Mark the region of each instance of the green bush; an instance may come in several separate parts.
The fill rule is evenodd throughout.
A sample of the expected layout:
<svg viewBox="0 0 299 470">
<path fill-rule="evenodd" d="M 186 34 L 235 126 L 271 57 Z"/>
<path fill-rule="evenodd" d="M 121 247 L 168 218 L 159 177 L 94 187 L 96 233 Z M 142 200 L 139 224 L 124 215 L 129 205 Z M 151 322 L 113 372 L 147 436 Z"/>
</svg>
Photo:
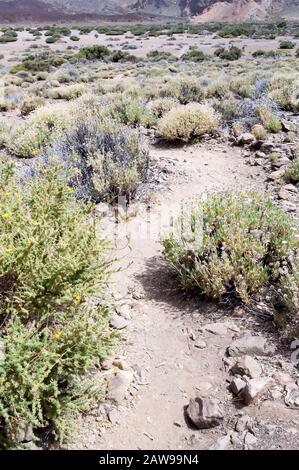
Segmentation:
<svg viewBox="0 0 299 470">
<path fill-rule="evenodd" d="M 84 376 L 85 372 L 96 366 L 106 355 L 111 341 L 107 325 L 109 313 L 105 299 L 105 286 L 107 282 L 109 265 L 105 258 L 106 244 L 97 236 L 92 207 L 76 202 L 74 195 L 61 176 L 59 168 L 50 168 L 47 173 L 19 187 L 7 168 L 2 171 L 0 187 L 0 216 L 2 220 L 0 234 L 0 313 L 1 317 L 0 338 L 2 353 L 0 363 L 0 444 L 2 448 L 17 447 L 23 430 L 32 428 L 33 433 L 45 429 L 61 441 L 69 436 L 71 422 L 92 397 L 92 390 L 99 392 L 99 386 L 93 389 L 91 380 Z M 87 308 L 87 300 L 90 295 L 99 298 L 99 306 L 93 309 Z"/>
<path fill-rule="evenodd" d="M 285 174 L 285 178 L 289 181 L 294 183 L 298 183 L 299 181 L 299 157 L 296 157 L 292 162 L 290 166 L 287 169 Z"/>
<path fill-rule="evenodd" d="M 281 42 L 280 40 L 279 47 L 281 49 L 293 49 L 296 45 L 297 44 L 289 40 L 282 40 Z"/>
<path fill-rule="evenodd" d="M 206 59 L 206 55 L 200 50 L 195 46 L 191 47 L 190 47 L 189 51 L 182 55 L 182 60 L 187 61 L 200 62 Z"/>
<path fill-rule="evenodd" d="M 230 60 L 228 61 L 238 60 L 242 55 L 242 50 L 235 46 L 229 46 L 231 47 L 227 50 L 224 48 L 219 48 L 215 50 L 214 55 L 224 60 Z"/>
<path fill-rule="evenodd" d="M 295 251 L 299 249 L 299 242 L 295 235 L 294 222 L 266 196 L 257 192 L 220 195 L 212 195 L 206 201 L 194 208 L 188 216 L 182 215 L 177 223 L 178 231 L 166 236 L 163 241 L 165 257 L 175 269 L 184 288 L 193 289 L 213 299 L 219 299 L 226 295 L 233 295 L 247 303 L 252 295 L 262 292 L 263 288 L 268 289 L 272 286 L 276 291 L 280 292 L 289 307 L 295 311 L 299 307 L 298 284 L 294 292 L 290 289 L 298 278 L 298 259 Z"/>
<path fill-rule="evenodd" d="M 104 46 L 98 45 L 94 45 L 92 46 L 87 46 L 80 49 L 79 54 L 78 54 L 80 58 L 83 58 L 89 60 L 99 60 L 104 58 L 110 54 L 110 52 L 108 48 Z"/>
</svg>

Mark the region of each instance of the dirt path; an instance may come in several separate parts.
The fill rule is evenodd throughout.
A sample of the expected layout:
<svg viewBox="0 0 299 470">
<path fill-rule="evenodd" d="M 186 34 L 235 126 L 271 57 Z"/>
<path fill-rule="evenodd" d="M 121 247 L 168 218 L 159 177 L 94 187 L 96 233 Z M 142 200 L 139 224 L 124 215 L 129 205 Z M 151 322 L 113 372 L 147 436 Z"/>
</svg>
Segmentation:
<svg viewBox="0 0 299 470">
<path fill-rule="evenodd" d="M 122 271 L 115 276 L 115 288 L 125 299 L 129 291 L 143 292 L 142 299 L 133 301 L 132 316 L 118 351 L 119 357 L 140 373 L 140 380 L 131 391 L 133 398 L 119 407 L 117 414 L 118 425 L 104 427 L 102 418 L 95 413 L 84 418 L 81 424 L 78 438 L 72 448 L 104 449 L 206 449 L 219 437 L 225 433 L 222 427 L 198 432 L 189 428 L 184 419 L 184 408 L 192 397 L 198 395 L 216 397 L 226 404 L 228 411 L 232 406 L 232 398 L 226 384 L 227 374 L 223 362 L 225 351 L 234 336 L 242 327 L 239 319 L 221 318 L 226 312 L 213 305 L 187 300 L 182 296 L 164 264 L 161 254 L 161 245 L 158 239 L 136 239 L 132 237 L 128 246 L 125 238 L 117 241 L 117 253 L 121 260 Z M 208 192 L 238 189 L 263 188 L 263 175 L 259 175 L 260 168 L 246 166 L 237 149 L 221 148 L 209 151 L 199 146 L 176 150 L 152 150 L 152 156 L 162 161 L 175 162 L 175 174 L 184 174 L 186 179 L 178 183 L 170 173 L 168 177 L 169 192 L 163 193 L 152 209 L 154 213 L 176 214 L 180 209 L 181 202 L 202 196 Z M 224 333 L 216 335 L 205 330 L 204 323 L 212 322 L 214 318 L 224 324 Z M 144 221 L 145 213 L 141 212 L 128 224 L 132 234 L 136 223 Z"/>
</svg>

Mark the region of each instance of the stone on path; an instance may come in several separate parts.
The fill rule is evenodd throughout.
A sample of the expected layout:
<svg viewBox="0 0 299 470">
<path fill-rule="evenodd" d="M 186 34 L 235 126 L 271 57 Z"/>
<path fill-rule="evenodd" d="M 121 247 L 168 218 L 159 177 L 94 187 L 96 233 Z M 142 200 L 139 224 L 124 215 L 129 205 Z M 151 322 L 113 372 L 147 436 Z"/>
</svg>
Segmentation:
<svg viewBox="0 0 299 470">
<path fill-rule="evenodd" d="M 264 378 L 259 378 L 251 379 L 247 384 L 243 390 L 242 393 L 242 397 L 244 402 L 247 406 L 251 404 L 251 403 L 255 401 L 263 395 L 273 386 L 274 382 L 275 381 L 271 378 L 268 377 Z"/>
<path fill-rule="evenodd" d="M 212 428 L 218 426 L 222 423 L 224 417 L 224 413 L 218 400 L 198 397 L 194 399 L 191 399 L 187 408 L 186 413 L 188 417 L 193 424 L 197 429 L 203 429 Z"/>
<path fill-rule="evenodd" d="M 227 352 L 228 352 L 229 356 L 235 357 L 247 355 L 270 356 L 274 354 L 274 347 L 270 346 L 265 338 L 261 336 L 254 336 L 249 333 L 245 333 L 245 334 L 238 338 L 234 340 L 228 348 Z"/>
</svg>

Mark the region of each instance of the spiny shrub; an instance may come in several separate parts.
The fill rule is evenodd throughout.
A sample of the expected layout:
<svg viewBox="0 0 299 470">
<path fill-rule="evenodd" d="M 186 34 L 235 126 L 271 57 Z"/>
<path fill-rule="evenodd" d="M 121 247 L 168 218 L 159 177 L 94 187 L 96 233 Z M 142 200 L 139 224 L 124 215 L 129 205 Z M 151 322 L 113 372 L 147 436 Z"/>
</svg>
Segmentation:
<svg viewBox="0 0 299 470">
<path fill-rule="evenodd" d="M 203 88 L 196 77 L 192 77 L 188 78 L 183 78 L 176 83 L 177 90 L 177 97 L 181 104 L 185 104 L 193 102 L 199 102 L 204 99 L 205 93 Z"/>
<path fill-rule="evenodd" d="M 29 158 L 38 155 L 43 147 L 46 146 L 53 138 L 53 140 L 65 130 L 70 127 L 73 119 L 69 108 L 65 105 L 52 105 L 38 109 L 21 125 L 13 129 L 7 141 L 7 148 L 11 154 L 18 157 Z"/>
<path fill-rule="evenodd" d="M 269 94 L 269 98 L 275 102 L 283 109 L 293 111 L 299 110 L 299 99 L 298 90 L 296 90 L 295 86 L 287 85 L 282 88 L 272 90 Z"/>
<path fill-rule="evenodd" d="M 177 223 L 177 231 L 165 237 L 163 241 L 165 257 L 175 269 L 184 288 L 196 290 L 210 298 L 219 299 L 227 295 L 233 295 L 248 303 L 252 295 L 272 286 L 279 291 L 292 310 L 298 309 L 298 285 L 293 293 L 288 286 L 295 284 L 295 276 L 298 276 L 298 265 L 296 259 L 296 252 L 299 248 L 299 242 L 295 235 L 294 221 L 262 193 L 240 193 L 210 196 L 207 200 L 191 210 L 187 217 L 182 214 Z"/>
<path fill-rule="evenodd" d="M 292 162 L 290 166 L 287 169 L 285 174 L 285 178 L 289 181 L 294 183 L 298 183 L 299 181 L 299 157 L 296 157 Z"/>
<path fill-rule="evenodd" d="M 78 197 L 87 200 L 91 199 L 97 202 L 104 200 L 111 202 L 119 196 L 124 196 L 129 200 L 133 198 L 140 183 L 146 179 L 148 166 L 148 150 L 141 136 L 137 131 L 110 121 L 104 122 L 94 116 L 90 118 L 80 119 L 55 144 L 47 150 L 47 154 L 57 156 L 67 169 L 72 168 L 74 175 L 71 179 L 71 183 Z"/>
<path fill-rule="evenodd" d="M 109 264 L 106 259 L 106 244 L 97 234 L 92 207 L 78 202 L 57 168 L 50 168 L 46 174 L 39 176 L 20 187 L 7 168 L 2 170 L 0 185 L 0 215 L 1 219 L 0 240 L 0 314 L 1 318 L 0 335 L 1 354 L 0 363 L 0 444 L 2 448 L 15 448 L 19 446 L 20 435 L 27 429 L 33 434 L 44 429 L 58 439 L 63 440 L 68 437 L 72 421 L 92 397 L 92 383 L 83 374 L 98 365 L 106 355 L 111 341 L 107 326 L 109 313 L 105 296 L 105 287 L 108 277 Z M 99 306 L 93 309 L 87 308 L 87 298 L 92 295 L 99 299 Z"/>
<path fill-rule="evenodd" d="M 9 132 L 9 128 L 5 121 L 0 121 L 0 147 L 2 147 L 5 143 Z"/>
<path fill-rule="evenodd" d="M 193 138 L 202 136 L 202 135 L 211 131 L 217 127 L 219 123 L 219 118 L 214 109 L 206 105 L 202 105 L 197 103 L 191 103 L 186 105 L 182 105 L 172 109 L 159 121 L 159 130 L 165 139 L 171 141 L 179 140 L 188 141 Z"/>
</svg>

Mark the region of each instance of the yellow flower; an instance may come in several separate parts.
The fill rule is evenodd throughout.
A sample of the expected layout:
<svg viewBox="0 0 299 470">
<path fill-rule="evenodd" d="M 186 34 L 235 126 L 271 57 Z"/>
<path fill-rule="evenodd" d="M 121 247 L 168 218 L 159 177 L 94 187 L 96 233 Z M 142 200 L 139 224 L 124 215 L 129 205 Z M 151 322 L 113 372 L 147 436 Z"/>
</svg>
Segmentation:
<svg viewBox="0 0 299 470">
<path fill-rule="evenodd" d="M 32 155 L 35 156 L 39 154 L 39 150 L 38 149 L 34 149 L 33 151 L 32 149 Z"/>
<path fill-rule="evenodd" d="M 76 295 L 75 298 L 75 300 L 80 301 L 81 299 L 81 295 Z"/>
<path fill-rule="evenodd" d="M 61 331 L 56 331 L 54 335 L 54 339 L 57 340 L 61 337 L 62 333 Z"/>
<path fill-rule="evenodd" d="M 68 193 L 72 193 L 73 191 L 74 190 L 70 187 L 67 187 L 67 191 Z"/>
<path fill-rule="evenodd" d="M 4 196 L 7 197 L 8 197 L 10 193 L 8 192 L 4 192 Z"/>
<path fill-rule="evenodd" d="M 11 253 L 12 252 L 12 248 L 8 247 L 5 249 L 6 253 Z"/>
<path fill-rule="evenodd" d="M 6 220 L 11 216 L 7 213 L 3 213 L 2 216 L 3 219 Z"/>
</svg>

